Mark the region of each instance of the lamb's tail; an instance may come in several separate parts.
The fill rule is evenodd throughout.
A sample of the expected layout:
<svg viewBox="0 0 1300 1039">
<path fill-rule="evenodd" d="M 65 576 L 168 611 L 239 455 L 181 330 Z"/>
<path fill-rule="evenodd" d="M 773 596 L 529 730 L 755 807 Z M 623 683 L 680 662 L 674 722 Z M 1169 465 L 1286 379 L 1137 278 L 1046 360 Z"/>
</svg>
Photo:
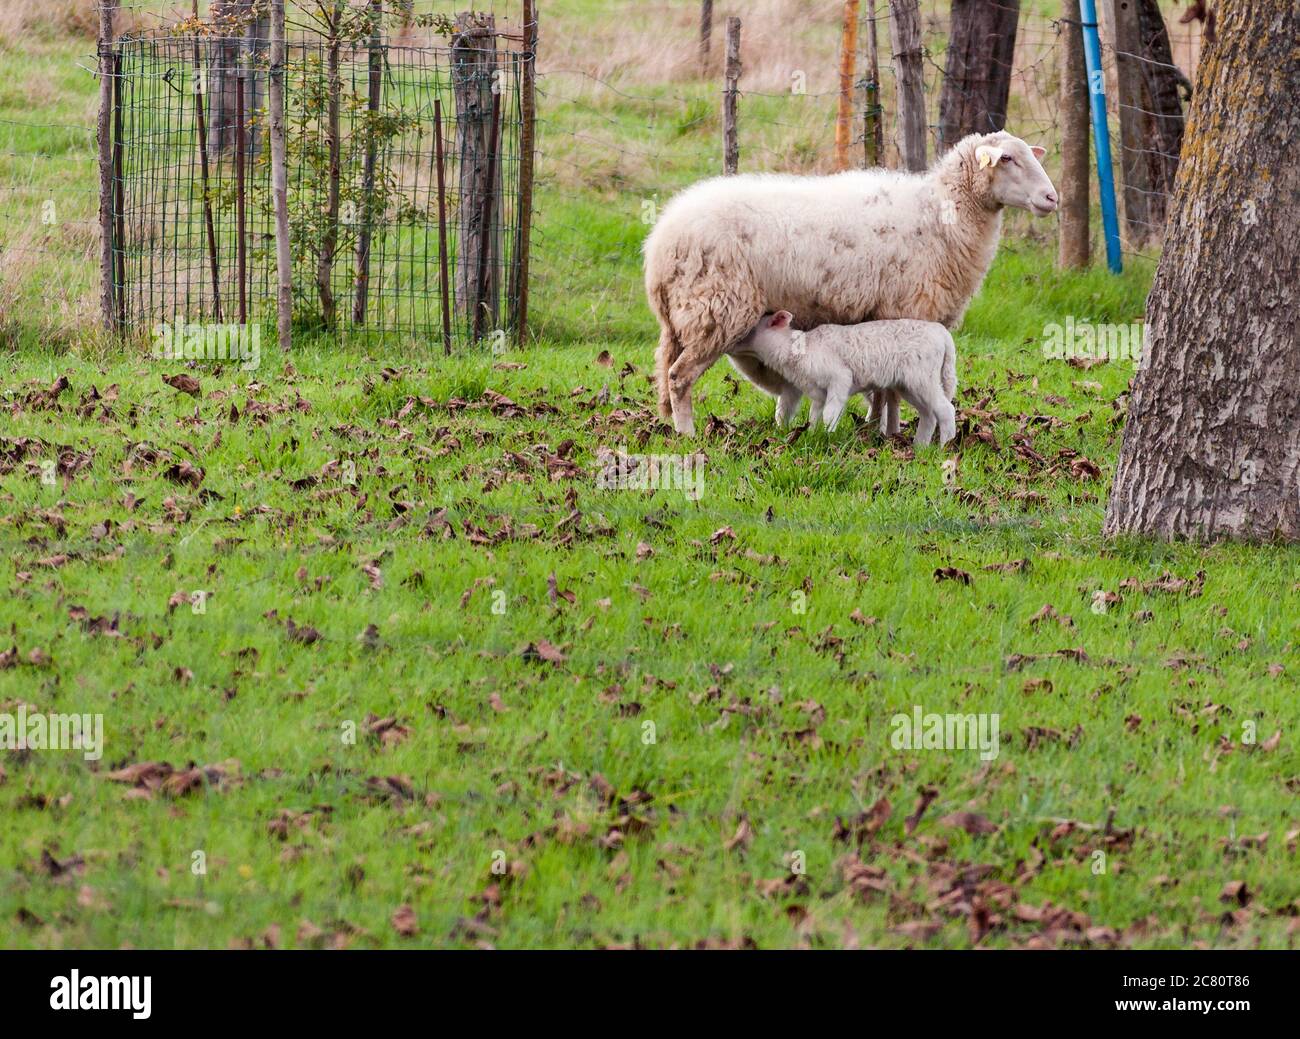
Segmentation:
<svg viewBox="0 0 1300 1039">
<path fill-rule="evenodd" d="M 955 345 L 950 334 L 945 334 L 945 340 L 944 355 L 940 373 L 943 392 L 949 401 L 954 401 L 957 384 L 955 368 Z"/>
</svg>

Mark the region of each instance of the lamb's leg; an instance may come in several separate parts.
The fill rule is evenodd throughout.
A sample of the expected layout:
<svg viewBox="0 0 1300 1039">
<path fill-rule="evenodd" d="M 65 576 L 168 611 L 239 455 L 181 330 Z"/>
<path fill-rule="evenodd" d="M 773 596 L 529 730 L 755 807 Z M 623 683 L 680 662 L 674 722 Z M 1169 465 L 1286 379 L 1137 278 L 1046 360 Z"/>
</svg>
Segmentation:
<svg viewBox="0 0 1300 1039">
<path fill-rule="evenodd" d="M 913 440 L 913 447 L 921 447 L 929 444 L 935 430 L 939 417 L 942 413 L 938 408 L 947 403 L 937 385 L 926 385 L 905 388 L 902 392 L 902 397 L 917 410 L 918 416 L 917 428 Z"/>
<path fill-rule="evenodd" d="M 918 424 L 913 440 L 913 447 L 919 447 L 928 444 L 935 428 L 936 420 L 929 403 L 930 398 L 926 389 L 922 388 L 905 387 L 898 391 L 891 391 L 892 395 L 899 395 L 911 405 L 918 412 Z"/>
<path fill-rule="evenodd" d="M 884 391 L 874 388 L 868 391 L 864 391 L 864 396 L 867 396 L 869 402 L 867 418 L 869 422 L 875 422 L 879 424 L 883 433 L 884 426 L 881 420 L 884 404 Z"/>
<path fill-rule="evenodd" d="M 809 422 L 809 429 L 814 428 L 822 421 L 823 413 L 826 397 L 823 391 L 819 390 L 809 394 L 810 399 Z"/>
<path fill-rule="evenodd" d="M 778 397 L 776 408 L 776 422 L 778 426 L 783 427 L 790 425 L 794 419 L 802 402 L 803 396 L 802 392 L 792 384 L 787 384 Z"/>
<path fill-rule="evenodd" d="M 871 391 L 871 407 L 868 418 L 877 423 L 882 436 L 887 437 L 897 435 L 900 428 L 898 396 L 897 391 L 876 389 Z"/>
<path fill-rule="evenodd" d="M 933 384 L 925 388 L 924 401 L 930 413 L 938 423 L 938 442 L 941 447 L 955 436 L 955 408 L 944 391 L 940 381 L 937 377 Z"/>
<path fill-rule="evenodd" d="M 956 430 L 955 423 L 955 406 L 945 398 L 936 404 L 936 410 L 938 417 L 939 429 L 938 442 L 940 446 L 945 445 L 955 437 Z"/>
<path fill-rule="evenodd" d="M 822 418 L 829 433 L 834 431 L 852 393 L 852 375 L 848 367 L 834 373 L 826 388 Z"/>
</svg>

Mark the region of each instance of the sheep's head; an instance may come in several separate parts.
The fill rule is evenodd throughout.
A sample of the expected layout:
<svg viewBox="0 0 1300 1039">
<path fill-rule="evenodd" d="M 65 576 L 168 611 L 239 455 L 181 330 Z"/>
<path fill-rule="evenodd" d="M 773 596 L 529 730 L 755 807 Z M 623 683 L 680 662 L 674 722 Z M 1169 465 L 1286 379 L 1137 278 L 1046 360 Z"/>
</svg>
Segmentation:
<svg viewBox="0 0 1300 1039">
<path fill-rule="evenodd" d="M 1026 209 L 1038 216 L 1047 216 L 1058 208 L 1058 194 L 1039 161 L 1046 149 L 1031 145 L 1003 131 L 976 137 L 970 157 L 975 167 L 975 181 L 997 205 Z"/>
</svg>

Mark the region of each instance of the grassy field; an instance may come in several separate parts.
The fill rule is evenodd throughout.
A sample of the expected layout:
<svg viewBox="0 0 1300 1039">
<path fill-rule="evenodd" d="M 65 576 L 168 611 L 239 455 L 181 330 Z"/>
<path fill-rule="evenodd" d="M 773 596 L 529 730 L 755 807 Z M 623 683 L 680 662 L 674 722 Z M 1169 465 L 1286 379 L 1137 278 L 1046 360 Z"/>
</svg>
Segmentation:
<svg viewBox="0 0 1300 1039">
<path fill-rule="evenodd" d="M 959 334 L 959 440 L 949 451 L 884 442 L 857 416 L 833 434 L 773 428 L 769 403 L 719 365 L 699 383 L 700 438 L 684 443 L 656 418 L 649 379 L 654 326 L 637 286 L 642 201 L 706 171 L 714 138 L 707 126 L 639 140 L 645 110 L 605 95 L 596 110 L 552 109 L 553 133 L 585 134 L 598 120 L 632 152 L 664 147 L 663 168 L 615 157 L 628 177 L 585 186 L 550 167 L 539 230 L 536 347 L 443 360 L 425 343 L 398 351 L 303 338 L 286 358 L 264 337 L 260 369 L 161 362 L 69 327 L 33 298 L 94 285 L 73 242 L 51 238 L 2 313 L 0 458 L 0 711 L 102 713 L 105 747 L 96 761 L 76 751 L 0 751 L 0 944 L 11 947 L 814 946 L 1289 946 L 1296 914 L 1299 556 L 1294 548 L 1103 542 L 1098 533 L 1122 428 L 1130 365 L 1078 367 L 1042 356 L 1047 324 L 1139 319 L 1152 270 L 1139 260 L 1122 276 L 1054 271 L 1049 226 L 1017 219 Z M 602 451 L 703 456 L 703 493 L 601 488 Z M 916 711 L 997 716 L 999 752 L 897 748 L 893 716 Z M 85 155 L 51 137 L 51 164 L 25 188 L 6 158 L 5 197 L 77 199 Z M 57 34 L 44 42 L 46 77 L 70 76 L 43 115 L 86 108 L 94 82 L 60 63 L 85 42 Z M 163 381 L 180 373 L 198 381 L 194 396 Z M 0 118 L 18 119 L 23 102 L 4 95 Z"/>
</svg>

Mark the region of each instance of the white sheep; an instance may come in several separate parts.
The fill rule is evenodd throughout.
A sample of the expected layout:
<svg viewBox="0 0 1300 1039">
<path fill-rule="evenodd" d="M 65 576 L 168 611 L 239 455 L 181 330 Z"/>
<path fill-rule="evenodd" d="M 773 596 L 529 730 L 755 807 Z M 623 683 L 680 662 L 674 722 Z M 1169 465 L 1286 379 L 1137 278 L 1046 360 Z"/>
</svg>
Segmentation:
<svg viewBox="0 0 1300 1039">
<path fill-rule="evenodd" d="M 804 330 L 826 323 L 854 324 L 873 319 L 910 318 L 957 326 L 990 265 L 998 243 L 1002 207 L 1010 205 L 1044 216 L 1056 210 L 1057 194 L 1038 160 L 1044 152 L 1005 132 L 964 137 L 924 175 L 882 170 L 851 171 L 830 176 L 749 175 L 714 178 L 689 187 L 668 203 L 644 245 L 647 296 L 662 329 L 656 357 L 660 412 L 684 435 L 694 435 L 691 389 L 699 376 L 748 332 L 767 311 L 787 310 Z M 744 372 L 766 388 L 777 384 L 774 376 L 755 369 Z"/>
<path fill-rule="evenodd" d="M 919 447 L 927 444 L 938 425 L 940 446 L 955 436 L 955 410 L 951 402 L 956 391 L 955 347 L 949 330 L 940 323 L 909 320 L 881 320 L 846 326 L 823 324 L 805 333 L 793 329 L 791 313 L 780 311 L 763 317 L 752 331 L 733 348 L 733 356 L 757 361 L 788 384 L 782 390 L 777 416 L 792 416 L 803 394 L 811 397 L 810 422 L 814 426 L 820 421 L 833 432 L 851 395 L 868 390 L 895 392 L 917 409 L 919 419 L 913 444 Z"/>
</svg>

